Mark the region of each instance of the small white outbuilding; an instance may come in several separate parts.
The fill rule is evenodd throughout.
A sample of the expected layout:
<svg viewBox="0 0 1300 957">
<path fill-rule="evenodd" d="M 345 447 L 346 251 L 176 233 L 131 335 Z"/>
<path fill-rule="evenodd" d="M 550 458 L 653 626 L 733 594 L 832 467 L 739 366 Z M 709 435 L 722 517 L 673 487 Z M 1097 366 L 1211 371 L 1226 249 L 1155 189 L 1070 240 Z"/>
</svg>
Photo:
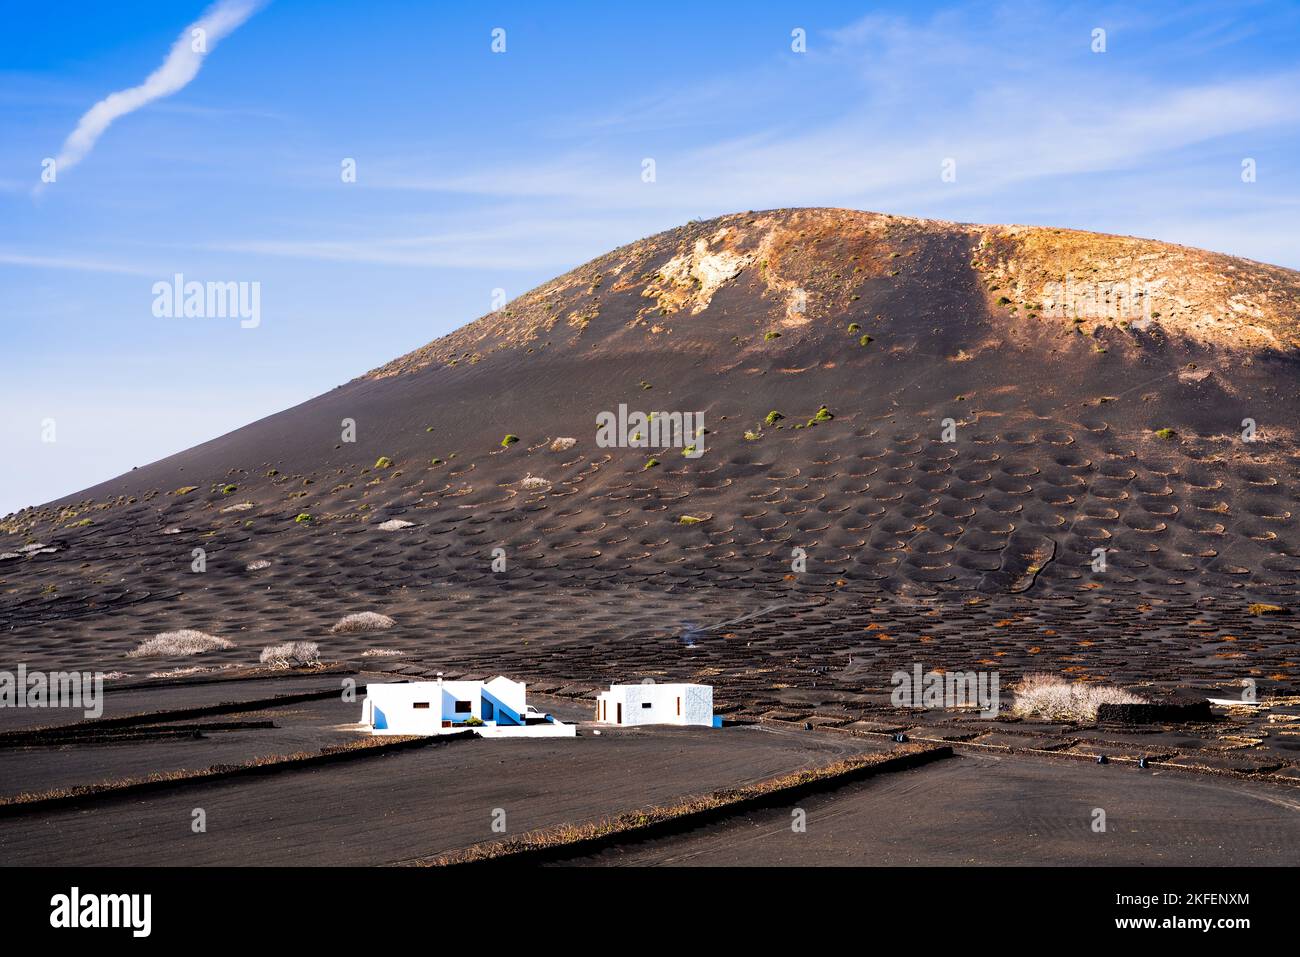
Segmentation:
<svg viewBox="0 0 1300 957">
<path fill-rule="evenodd" d="M 698 684 L 662 684 L 646 682 L 634 684 L 612 684 L 608 691 L 598 694 L 596 706 L 596 721 L 621 726 L 661 724 L 720 727 L 721 721 L 713 715 L 713 686 Z"/>
</svg>

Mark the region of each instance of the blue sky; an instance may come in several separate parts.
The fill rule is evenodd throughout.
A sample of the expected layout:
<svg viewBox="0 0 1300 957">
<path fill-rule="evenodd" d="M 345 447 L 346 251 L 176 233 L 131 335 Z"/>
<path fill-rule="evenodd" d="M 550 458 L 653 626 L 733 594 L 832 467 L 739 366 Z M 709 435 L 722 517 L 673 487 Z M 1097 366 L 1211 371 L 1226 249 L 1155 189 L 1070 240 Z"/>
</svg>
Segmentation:
<svg viewBox="0 0 1300 957">
<path fill-rule="evenodd" d="M 144 84 L 192 24 L 215 12 L 201 1 L 10 5 L 0 43 L 0 514 L 70 493 L 321 393 L 488 311 L 495 288 L 513 296 L 614 246 L 688 220 L 749 208 L 825 204 L 963 221 L 1061 225 L 1148 236 L 1300 268 L 1300 8 L 1293 3 L 1035 4 L 656 3 L 652 4 L 340 3 L 228 0 L 214 11 L 228 20 L 189 76 L 178 60 L 158 82 L 179 87 L 116 117 L 85 150 L 66 143 L 89 110 L 113 93 Z M 179 273 L 191 280 L 260 283 L 261 325 L 250 330 L 229 319 L 155 318 L 152 285 Z M 40 186 L 43 160 L 76 154 L 74 163 Z M 1242 183 L 1242 159 L 1256 160 L 1257 181 Z M 357 182 L 342 182 L 343 159 L 356 160 Z M 505 53 L 491 51 L 493 28 L 505 29 Z M 794 29 L 806 30 L 806 53 L 791 50 Z M 941 163 L 955 160 L 956 182 L 941 181 Z M 1092 52 L 1095 28 L 1106 30 L 1106 52 Z M 655 160 L 655 182 L 641 180 L 643 159 Z M 51 418 L 56 441 L 41 441 Z"/>
</svg>

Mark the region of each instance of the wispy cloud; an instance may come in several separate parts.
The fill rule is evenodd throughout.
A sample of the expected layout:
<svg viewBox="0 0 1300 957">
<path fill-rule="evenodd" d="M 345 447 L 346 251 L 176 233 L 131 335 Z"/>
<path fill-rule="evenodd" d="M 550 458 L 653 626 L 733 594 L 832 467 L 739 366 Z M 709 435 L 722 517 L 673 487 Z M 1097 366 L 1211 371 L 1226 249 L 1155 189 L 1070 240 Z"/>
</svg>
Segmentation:
<svg viewBox="0 0 1300 957">
<path fill-rule="evenodd" d="M 73 257 L 36 255 L 0 250 L 0 266 L 19 266 L 23 267 L 105 273 L 154 277 L 158 276 L 158 271 L 145 269 L 134 266 Z"/>
<path fill-rule="evenodd" d="M 440 232 L 422 232 L 404 236 L 385 235 L 351 236 L 345 239 L 300 237 L 247 240 L 210 244 L 207 248 L 218 251 L 267 256 L 402 267 L 521 270 L 543 268 L 566 268 L 639 236 L 654 224 L 638 225 L 633 231 L 619 230 L 618 224 L 597 216 L 564 219 L 528 218 L 505 212 L 488 216 L 478 211 Z M 481 219 L 497 219 L 496 224 L 482 224 Z"/>
<path fill-rule="evenodd" d="M 596 232 L 631 237 L 637 225 L 661 225 L 737 210 L 802 205 L 850 206 L 955 219 L 1015 220 L 1140 232 L 1142 218 L 1125 212 L 1135 206 L 1180 208 L 1188 186 L 1214 184 L 1219 204 L 1249 204 L 1253 197 L 1239 182 L 1239 159 L 1264 152 L 1300 125 L 1300 70 L 1272 63 L 1236 70 L 1187 70 L 1176 57 L 1178 24 L 1126 16 L 1105 19 L 1121 52 L 1141 41 L 1161 65 L 1090 51 L 1090 21 L 1073 14 L 1026 16 L 1015 4 L 990 17 L 967 6 L 942 10 L 925 20 L 875 15 L 813 36 L 807 57 L 768 58 L 717 81 L 652 90 L 623 104 L 615 121 L 608 111 L 545 118 L 566 136 L 536 138 L 533 150 L 460 163 L 453 155 L 391 155 L 370 164 L 366 185 L 373 189 L 438 194 L 471 205 L 496 201 L 527 210 L 531 220 L 584 218 L 603 225 Z M 469 251 L 459 246 L 442 247 L 415 236 L 373 243 L 278 243 L 248 248 L 258 253 L 428 264 L 463 264 Z M 474 261 L 499 259 L 510 245 L 513 263 L 529 258 L 528 231 L 517 228 L 518 241 L 486 244 L 471 253 Z M 1239 251 L 1293 261 L 1294 243 L 1257 241 Z M 544 234 L 530 244 L 533 256 L 549 260 L 556 249 Z M 657 181 L 642 181 L 642 160 L 656 160 Z M 956 179 L 940 176 L 948 159 L 955 165 Z M 1015 56 L 989 57 L 992 49 L 1015 51 Z M 1051 194 L 1070 195 L 1053 207 Z M 1083 210 L 1070 206 L 1091 195 Z"/>
<path fill-rule="evenodd" d="M 415 169 L 390 178 L 374 177 L 376 187 L 504 197 L 545 197 L 630 209 L 662 206 L 665 201 L 687 207 L 732 209 L 855 201 L 925 202 L 941 196 L 988 194 L 1030 179 L 1119 170 L 1222 137 L 1293 124 L 1300 120 L 1300 74 L 1287 74 L 1170 90 L 1148 90 L 1138 102 L 1126 103 L 1107 96 L 1042 96 L 1006 87 L 987 89 L 967 99 L 962 107 L 897 129 L 870 111 L 853 111 L 824 125 L 795 131 L 773 130 L 695 145 L 683 151 L 646 145 L 645 155 L 657 155 L 659 182 L 650 187 L 640 181 L 640 156 L 632 151 L 617 157 L 569 154 L 552 159 L 425 176 Z M 941 162 L 951 156 L 961 172 L 954 184 L 940 184 Z M 1008 118 L 1014 118 L 1014 132 L 1007 130 Z"/>
<path fill-rule="evenodd" d="M 187 86 L 199 72 L 203 61 L 220 40 L 242 25 L 261 5 L 262 0 L 219 0 L 196 21 L 184 29 L 161 65 L 138 86 L 111 93 L 88 110 L 65 141 L 56 161 L 56 170 L 62 173 L 73 167 L 88 155 L 100 137 L 114 121 L 158 99 L 172 95 Z"/>
</svg>

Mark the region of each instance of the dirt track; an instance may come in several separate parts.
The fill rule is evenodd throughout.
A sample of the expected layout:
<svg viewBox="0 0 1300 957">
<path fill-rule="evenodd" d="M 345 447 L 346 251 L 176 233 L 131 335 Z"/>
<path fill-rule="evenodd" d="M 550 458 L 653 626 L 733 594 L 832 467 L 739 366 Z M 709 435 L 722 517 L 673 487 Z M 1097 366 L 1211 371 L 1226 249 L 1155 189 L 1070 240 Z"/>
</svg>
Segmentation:
<svg viewBox="0 0 1300 957">
<path fill-rule="evenodd" d="M 836 761 L 844 756 L 887 747 L 843 738 L 744 727 L 720 731 L 708 729 L 626 730 L 569 739 L 469 741 L 257 779 L 185 787 L 143 798 L 93 801 L 79 807 L 0 820 L 0 861 L 10 864 L 280 864 L 385 864 L 434 854 L 503 836 L 491 829 L 493 810 L 505 809 L 509 835 L 552 824 L 575 823 Z M 207 811 L 208 833 L 193 835 L 189 827 L 194 807 Z"/>
<path fill-rule="evenodd" d="M 690 834 L 629 846 L 568 862 L 576 865 L 813 866 L 1006 865 L 1078 866 L 1093 865 L 1251 865 L 1292 867 L 1300 857 L 1300 791 L 1220 779 L 1092 765 L 1068 765 L 1029 758 L 960 755 L 952 760 L 851 785 L 799 803 L 808 816 L 806 833 L 791 831 L 791 807 L 777 808 L 713 825 Z M 1095 808 L 1106 811 L 1106 832 L 1092 831 Z"/>
</svg>

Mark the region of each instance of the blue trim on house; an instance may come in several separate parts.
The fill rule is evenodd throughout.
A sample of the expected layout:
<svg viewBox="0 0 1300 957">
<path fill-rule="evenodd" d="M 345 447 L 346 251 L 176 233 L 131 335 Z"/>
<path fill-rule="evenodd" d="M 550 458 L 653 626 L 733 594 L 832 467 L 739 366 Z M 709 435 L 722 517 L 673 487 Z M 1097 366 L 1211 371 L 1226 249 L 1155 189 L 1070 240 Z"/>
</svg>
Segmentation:
<svg viewBox="0 0 1300 957">
<path fill-rule="evenodd" d="M 386 716 L 380 708 L 372 704 L 372 709 L 373 713 L 372 720 L 372 725 L 374 729 L 387 729 L 388 727 Z"/>
<path fill-rule="evenodd" d="M 497 724 L 509 726 L 514 725 L 521 726 L 526 724 L 525 717 L 503 703 L 494 695 L 489 692 L 485 687 L 482 691 L 482 699 L 484 703 L 492 706 L 495 710 Z"/>
</svg>

